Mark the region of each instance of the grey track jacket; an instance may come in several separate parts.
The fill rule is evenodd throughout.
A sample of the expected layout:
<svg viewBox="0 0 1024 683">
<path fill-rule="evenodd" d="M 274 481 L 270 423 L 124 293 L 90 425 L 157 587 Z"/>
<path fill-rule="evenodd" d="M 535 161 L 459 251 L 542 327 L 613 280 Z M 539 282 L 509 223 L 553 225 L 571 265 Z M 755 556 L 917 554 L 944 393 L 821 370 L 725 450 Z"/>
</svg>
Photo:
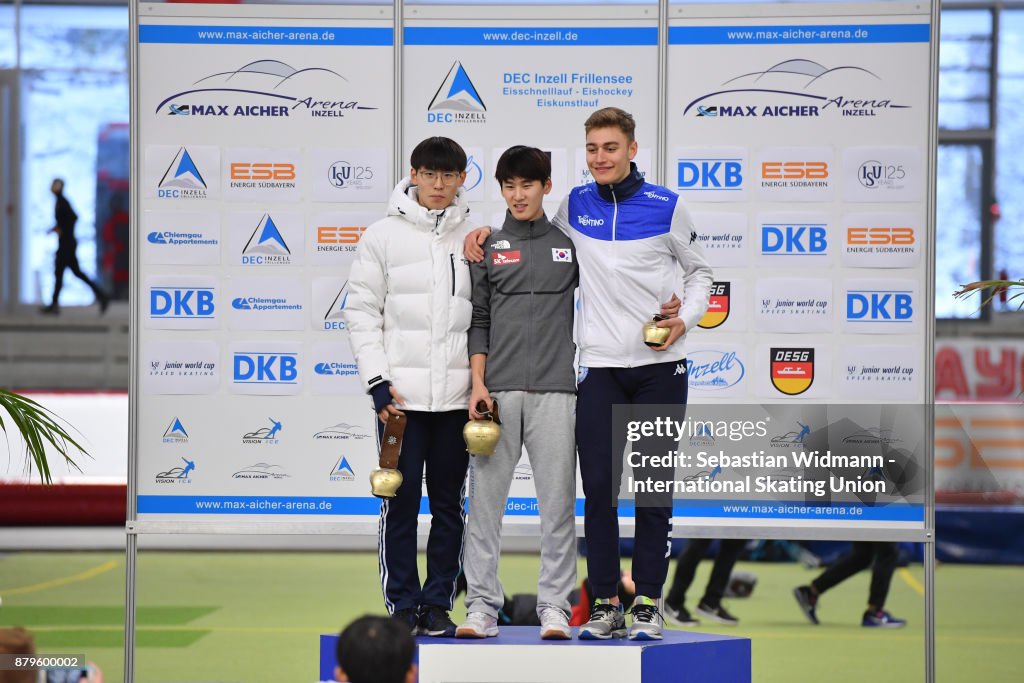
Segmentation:
<svg viewBox="0 0 1024 683">
<path fill-rule="evenodd" d="M 574 290 L 578 282 L 578 267 L 575 249 L 570 238 L 553 226 L 544 216 L 533 222 L 517 221 L 508 212 L 501 230 L 492 234 L 484 247 L 484 260 L 471 266 L 473 312 L 468 338 L 468 354 L 484 353 L 488 355 L 484 381 L 489 391 L 508 391 L 512 390 L 576 392 L 576 384 L 573 364 L 576 348 L 573 340 Z"/>
</svg>

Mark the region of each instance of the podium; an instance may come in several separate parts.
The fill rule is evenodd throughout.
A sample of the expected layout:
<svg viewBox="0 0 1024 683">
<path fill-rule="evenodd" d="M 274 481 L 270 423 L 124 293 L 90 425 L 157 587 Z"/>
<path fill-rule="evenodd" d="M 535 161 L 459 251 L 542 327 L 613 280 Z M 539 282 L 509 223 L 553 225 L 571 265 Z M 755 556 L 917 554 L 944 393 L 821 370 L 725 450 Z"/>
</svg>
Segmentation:
<svg viewBox="0 0 1024 683">
<path fill-rule="evenodd" d="M 633 641 L 622 639 L 603 641 L 544 641 L 539 639 L 539 626 L 502 627 L 499 637 L 475 640 L 417 637 L 417 658 L 421 683 L 593 683 L 598 680 L 621 683 L 751 683 L 751 641 L 747 638 L 666 629 L 662 641 Z M 332 681 L 337 635 L 322 635 L 320 639 L 320 681 Z"/>
</svg>

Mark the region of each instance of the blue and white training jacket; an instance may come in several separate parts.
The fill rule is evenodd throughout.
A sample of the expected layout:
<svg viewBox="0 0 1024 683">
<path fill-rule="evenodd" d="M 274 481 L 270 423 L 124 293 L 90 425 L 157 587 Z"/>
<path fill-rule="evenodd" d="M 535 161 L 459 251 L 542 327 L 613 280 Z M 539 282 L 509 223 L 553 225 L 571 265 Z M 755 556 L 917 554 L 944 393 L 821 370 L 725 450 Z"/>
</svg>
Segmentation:
<svg viewBox="0 0 1024 683">
<path fill-rule="evenodd" d="M 580 306 L 577 317 L 577 334 L 581 367 L 633 367 L 665 362 L 676 362 L 685 358 L 684 336 L 663 352 L 654 352 L 643 343 L 642 327 L 675 292 L 683 301 L 680 315 L 688 332 L 694 329 L 707 310 L 712 277 L 691 218 L 676 192 L 644 181 L 633 163 L 631 175 L 617 185 L 589 184 L 572 189 L 561 204 L 553 223 L 574 241 L 579 263 Z"/>
</svg>

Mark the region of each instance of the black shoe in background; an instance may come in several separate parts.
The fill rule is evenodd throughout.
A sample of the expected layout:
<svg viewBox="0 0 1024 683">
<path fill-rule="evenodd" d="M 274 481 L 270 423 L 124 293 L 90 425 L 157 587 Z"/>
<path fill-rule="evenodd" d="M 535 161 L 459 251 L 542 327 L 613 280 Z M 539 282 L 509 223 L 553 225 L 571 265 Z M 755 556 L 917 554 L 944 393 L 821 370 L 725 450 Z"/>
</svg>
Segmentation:
<svg viewBox="0 0 1024 683">
<path fill-rule="evenodd" d="M 407 608 L 395 611 L 392 615 L 392 619 L 396 620 L 409 628 L 410 632 L 414 636 L 418 634 L 418 624 L 419 616 L 416 608 Z"/>
<path fill-rule="evenodd" d="M 728 625 L 738 625 L 739 619 L 731 614 L 720 605 L 716 607 L 712 607 L 703 602 L 698 605 L 695 611 L 700 616 L 717 623 Z"/>
<path fill-rule="evenodd" d="M 434 606 L 424 606 L 421 610 L 419 617 L 419 634 L 434 637 L 455 637 L 456 626 L 449 617 L 448 611 L 440 607 Z"/>
</svg>

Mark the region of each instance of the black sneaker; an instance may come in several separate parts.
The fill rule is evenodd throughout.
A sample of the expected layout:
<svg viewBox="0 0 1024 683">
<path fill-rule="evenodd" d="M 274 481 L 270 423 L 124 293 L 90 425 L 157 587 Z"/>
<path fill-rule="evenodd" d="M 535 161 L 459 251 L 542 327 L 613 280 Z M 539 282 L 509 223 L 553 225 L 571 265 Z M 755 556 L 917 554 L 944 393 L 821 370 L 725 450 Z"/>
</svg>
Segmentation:
<svg viewBox="0 0 1024 683">
<path fill-rule="evenodd" d="M 713 607 L 701 602 L 695 610 L 698 615 L 714 622 L 727 625 L 738 625 L 739 619 L 728 612 L 720 605 Z"/>
<path fill-rule="evenodd" d="M 816 615 L 816 604 L 818 600 L 818 596 L 813 593 L 809 586 L 800 586 L 793 589 L 794 596 L 804 614 L 811 623 L 817 625 L 820 623 Z"/>
<path fill-rule="evenodd" d="M 691 627 L 699 625 L 699 621 L 691 615 L 685 606 L 681 606 L 677 609 L 665 604 L 663 611 L 664 620 L 670 624 L 679 627 Z"/>
<path fill-rule="evenodd" d="M 418 634 L 418 624 L 419 616 L 416 608 L 408 608 L 395 611 L 392 615 L 392 619 L 396 620 L 409 628 L 410 632 L 414 636 Z"/>
<path fill-rule="evenodd" d="M 418 623 L 419 629 L 419 635 L 423 635 L 435 637 L 455 637 L 456 631 L 456 626 L 445 609 L 435 606 L 424 606 L 421 610 Z"/>
</svg>

